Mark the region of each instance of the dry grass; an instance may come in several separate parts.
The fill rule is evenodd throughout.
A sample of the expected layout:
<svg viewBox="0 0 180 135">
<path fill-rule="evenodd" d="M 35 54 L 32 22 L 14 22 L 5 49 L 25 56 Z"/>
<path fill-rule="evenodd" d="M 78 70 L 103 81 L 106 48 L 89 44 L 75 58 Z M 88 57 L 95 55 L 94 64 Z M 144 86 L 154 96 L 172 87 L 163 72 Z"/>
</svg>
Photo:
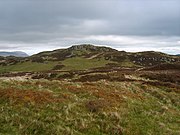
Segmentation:
<svg viewBox="0 0 180 135">
<path fill-rule="evenodd" d="M 26 103 L 35 104 L 43 104 L 48 103 L 61 102 L 64 100 L 53 96 L 54 95 L 50 92 L 46 91 L 37 91 L 29 90 L 25 90 L 21 91 L 23 90 L 7 89 L 0 89 L 0 93 L 1 99 L 7 100 L 12 103 L 17 104 L 21 104 L 22 102 L 22 104 Z"/>
<path fill-rule="evenodd" d="M 171 87 L 163 82 L 158 83 L 153 80 L 133 80 L 113 81 L 106 79 L 99 79 L 93 72 L 88 74 L 82 75 L 79 76 L 84 76 L 88 75 L 90 77 L 85 81 L 79 82 L 64 80 L 59 81 L 55 80 L 41 80 L 13 81 L 0 81 L 0 134 L 33 134 L 38 135 L 61 134 L 78 135 L 82 134 L 91 135 L 101 135 L 99 134 L 108 135 L 110 134 L 115 135 L 120 135 L 125 134 L 129 135 L 136 134 L 177 134 L 180 132 L 179 123 L 180 114 L 179 89 L 178 87 Z M 111 72 L 104 75 L 113 78 L 124 78 L 124 73 Z M 98 81 L 89 81 L 89 78 L 95 75 Z"/>
</svg>

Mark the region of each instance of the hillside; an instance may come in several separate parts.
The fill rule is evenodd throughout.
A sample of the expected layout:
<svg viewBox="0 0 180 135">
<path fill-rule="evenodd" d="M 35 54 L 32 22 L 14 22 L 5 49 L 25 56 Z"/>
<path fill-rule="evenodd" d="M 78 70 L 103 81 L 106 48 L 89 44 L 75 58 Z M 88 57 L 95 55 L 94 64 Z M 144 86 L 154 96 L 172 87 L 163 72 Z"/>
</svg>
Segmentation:
<svg viewBox="0 0 180 135">
<path fill-rule="evenodd" d="M 39 53 L 32 56 L 20 59 L 21 58 L 1 58 L 0 61 L 0 72 L 17 71 L 37 71 L 60 70 L 83 70 L 95 68 L 119 68 L 123 67 L 132 68 L 140 68 L 145 67 L 154 66 L 158 64 L 164 64 L 168 63 L 175 64 L 180 62 L 180 57 L 176 56 L 168 55 L 163 53 L 150 51 L 148 52 L 143 52 L 131 53 L 123 51 L 118 51 L 114 49 L 108 47 L 89 45 L 75 45 L 66 49 L 60 49 L 52 51 L 48 51 Z"/>
<path fill-rule="evenodd" d="M 102 47 L 91 45 L 77 45 L 70 47 L 71 48 L 57 50 L 48 52 L 43 52 L 36 55 L 32 56 L 32 59 L 38 58 L 42 58 L 42 61 L 50 60 L 57 61 L 62 61 L 69 58 L 76 57 L 80 57 L 90 59 L 103 59 L 113 61 L 122 65 L 123 67 L 123 63 L 129 63 L 130 67 L 132 65 L 146 66 L 150 66 L 162 63 L 175 63 L 179 61 L 180 61 L 180 58 L 175 56 L 166 54 L 159 52 L 155 52 L 151 51 L 143 52 L 131 53 L 123 51 L 118 51 L 114 49 L 107 47 Z"/>
<path fill-rule="evenodd" d="M 98 56 L 102 54 L 104 55 L 104 54 L 112 52 L 117 52 L 117 50 L 107 47 L 103 47 L 91 45 L 86 44 L 88 45 L 75 45 L 70 47 L 66 49 L 60 49 L 52 51 L 42 52 L 38 54 L 32 56 L 31 58 L 33 59 L 37 58 L 41 58 L 45 61 L 46 60 L 51 61 L 49 60 L 56 61 L 60 61 L 64 60 L 68 58 L 76 57 L 91 58 L 93 56 Z M 98 57 L 93 57 L 96 58 Z"/>
</svg>

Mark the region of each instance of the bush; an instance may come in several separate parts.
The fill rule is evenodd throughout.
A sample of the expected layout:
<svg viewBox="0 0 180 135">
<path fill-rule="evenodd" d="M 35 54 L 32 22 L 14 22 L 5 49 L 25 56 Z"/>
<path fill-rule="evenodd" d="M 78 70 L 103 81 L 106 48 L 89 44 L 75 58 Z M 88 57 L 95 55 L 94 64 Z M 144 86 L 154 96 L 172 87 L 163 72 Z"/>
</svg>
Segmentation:
<svg viewBox="0 0 180 135">
<path fill-rule="evenodd" d="M 32 60 L 32 62 L 43 63 L 44 62 L 43 58 L 39 57 L 33 57 Z"/>
<path fill-rule="evenodd" d="M 66 67 L 62 64 L 57 64 L 59 65 L 55 65 L 52 70 L 59 70 L 63 68 L 64 67 Z"/>
</svg>

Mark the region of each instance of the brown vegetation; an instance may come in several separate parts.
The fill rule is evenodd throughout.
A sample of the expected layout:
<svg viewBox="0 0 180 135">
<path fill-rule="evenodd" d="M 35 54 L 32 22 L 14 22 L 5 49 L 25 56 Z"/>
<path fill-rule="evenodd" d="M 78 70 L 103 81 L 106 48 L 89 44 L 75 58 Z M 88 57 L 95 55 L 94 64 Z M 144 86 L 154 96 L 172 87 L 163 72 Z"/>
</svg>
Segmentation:
<svg viewBox="0 0 180 135">
<path fill-rule="evenodd" d="M 42 104 L 47 103 L 58 102 L 63 101 L 63 99 L 57 98 L 52 95 L 53 94 L 47 91 L 37 91 L 29 90 L 25 90 L 21 91 L 23 90 L 7 89 L 0 89 L 0 93 L 1 99 L 8 100 L 11 104 L 11 102 L 15 104 L 29 103 L 32 104 Z"/>
<path fill-rule="evenodd" d="M 164 72 L 166 73 L 162 72 L 162 73 L 160 72 L 156 73 L 158 72 L 154 72 L 148 73 L 150 72 L 146 72 L 141 75 L 139 76 L 150 79 L 151 80 L 156 80 L 160 81 L 165 82 L 175 83 L 180 85 L 180 72 L 170 73 L 168 73 Z"/>
</svg>

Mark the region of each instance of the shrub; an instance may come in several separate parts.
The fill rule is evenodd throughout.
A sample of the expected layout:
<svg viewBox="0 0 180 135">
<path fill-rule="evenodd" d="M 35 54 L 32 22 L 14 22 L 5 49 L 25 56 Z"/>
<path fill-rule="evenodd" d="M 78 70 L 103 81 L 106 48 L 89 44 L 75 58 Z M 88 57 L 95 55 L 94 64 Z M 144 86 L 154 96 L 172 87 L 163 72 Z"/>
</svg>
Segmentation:
<svg viewBox="0 0 180 135">
<path fill-rule="evenodd" d="M 62 64 L 57 64 L 59 65 L 55 65 L 52 70 L 59 70 L 63 68 L 64 67 L 66 67 Z"/>
<path fill-rule="evenodd" d="M 43 58 L 39 57 L 33 57 L 32 60 L 32 62 L 43 63 L 44 62 Z"/>
</svg>

